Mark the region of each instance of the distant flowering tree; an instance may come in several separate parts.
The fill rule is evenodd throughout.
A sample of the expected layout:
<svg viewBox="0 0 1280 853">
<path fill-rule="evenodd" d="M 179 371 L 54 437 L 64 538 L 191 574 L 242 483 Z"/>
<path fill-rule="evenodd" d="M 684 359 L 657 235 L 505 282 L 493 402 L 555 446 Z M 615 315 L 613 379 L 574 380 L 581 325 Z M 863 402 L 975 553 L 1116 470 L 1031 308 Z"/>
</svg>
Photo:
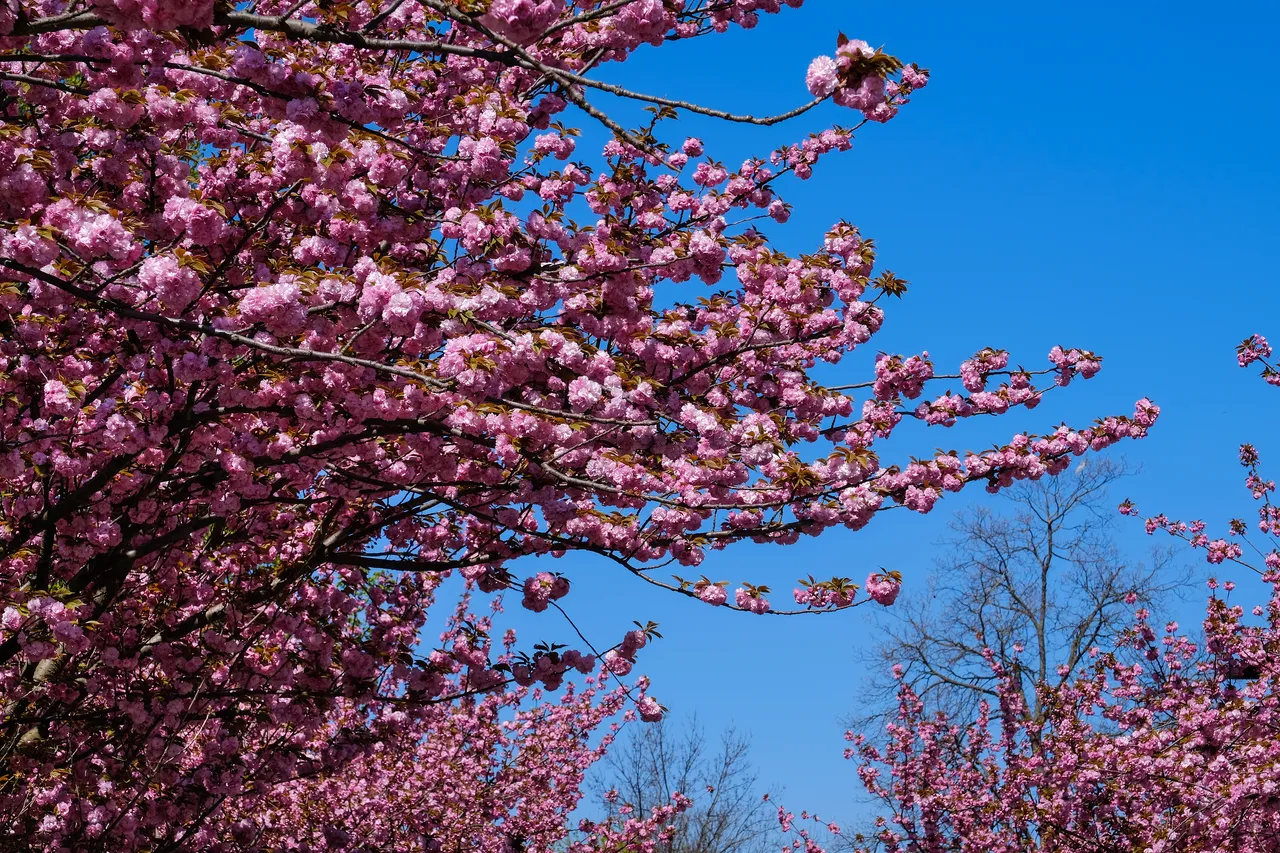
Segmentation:
<svg viewBox="0 0 1280 853">
<path fill-rule="evenodd" d="M 589 550 L 672 592 L 755 613 L 814 612 L 894 599 L 900 579 L 877 573 L 862 599 L 849 579 L 818 580 L 795 592 L 799 610 L 773 609 L 763 585 L 661 579 L 654 570 L 742 540 L 786 544 L 837 526 L 859 529 L 889 505 L 927 512 L 942 493 L 978 480 L 993 488 L 1063 470 L 1071 456 L 1144 434 L 1159 411 L 1144 399 L 1132 415 L 1015 439 L 986 453 L 945 453 L 897 467 L 878 454 L 904 418 L 939 426 L 1040 401 L 1039 373 L 1062 386 L 1101 367 L 1089 351 L 1054 348 L 1047 371 L 1010 370 L 1007 352 L 987 348 L 944 377 L 926 356 L 881 354 L 867 383 L 823 386 L 811 371 L 867 345 L 905 283 L 886 270 L 873 275 L 874 248 L 848 223 L 835 224 L 812 254 L 784 255 L 747 221 L 789 216 L 777 188 L 785 175 L 806 179 L 821 156 L 849 148 L 852 130 L 832 127 L 733 169 L 709 157 L 700 140 L 661 138 L 679 111 L 760 126 L 796 117 L 829 98 L 883 123 L 928 81 L 926 72 L 849 38 L 808 70 L 810 102 L 763 119 L 635 93 L 597 79 L 596 71 L 646 45 L 755 26 L 780 0 L 216 0 L 8 0 L 0 5 L 0 420 L 0 839 L 8 849 L 114 850 L 249 849 L 288 844 L 360 850 L 362 826 L 387 845 L 435 844 L 459 813 L 432 799 L 453 774 L 483 773 L 514 747 L 522 774 L 549 773 L 559 757 L 538 733 L 499 736 L 494 728 L 533 684 L 554 690 L 571 670 L 597 673 L 588 708 L 523 707 L 577 733 L 594 727 L 652 628 L 632 632 L 598 662 L 592 649 L 494 647 L 488 621 L 461 610 L 437 648 L 419 646 L 441 577 L 460 572 L 474 596 L 515 588 L 532 611 L 560 608 L 570 580 L 549 570 L 516 578 L 517 559 Z M 628 129 L 592 103 L 599 92 L 648 104 L 653 120 Z M 523 776 L 513 791 L 474 794 L 495 824 L 533 800 Z M 598 159 L 582 157 L 564 115 L 603 126 L 611 137 Z M 641 718 L 659 719 L 663 708 L 639 686 L 628 689 Z M 460 848 L 495 851 L 499 834 L 465 831 Z M 661 815 L 595 831 L 661 832 Z M 963 389 L 925 396 L 926 386 L 958 377 Z M 521 829 L 536 848 L 555 834 Z M 475 740 L 453 764 L 442 751 Z"/>
<path fill-rule="evenodd" d="M 608 722 L 627 706 L 626 688 L 606 689 L 607 675 L 587 677 L 584 690 L 568 683 L 553 703 L 540 690 L 512 685 L 448 703 L 434 703 L 419 711 L 407 711 L 404 702 L 382 701 L 371 719 L 365 705 L 339 700 L 330 711 L 326 722 L 297 746 L 322 759 L 295 767 L 287 784 L 265 785 L 228 799 L 213 830 L 184 839 L 183 844 L 202 850 L 214 839 L 263 850 L 310 849 L 418 851 L 550 849 L 564 839 L 567 817 L 579 805 L 585 771 L 603 756 L 615 736 Z M 638 815 L 635 823 L 594 825 L 586 837 L 596 844 L 634 844 L 656 839 L 689 803 L 670 797 Z M 331 743 L 357 735 L 359 748 L 331 758 Z M 513 652 L 514 635 L 507 635 L 508 656 Z M 640 697 L 646 684 L 641 678 L 636 687 Z M 476 626 L 488 630 L 487 619 Z"/>
<path fill-rule="evenodd" d="M 1264 604 L 1247 607 L 1229 600 L 1241 593 L 1233 582 L 1213 580 L 1201 637 L 1193 640 L 1171 621 L 1161 631 L 1146 608 L 1137 608 L 1130 628 L 1114 648 L 1089 650 L 1095 664 L 1076 679 L 1039 687 L 1042 720 L 1027 714 L 1021 684 L 993 653 L 988 656 L 1000 685 L 998 702 L 982 704 L 977 724 L 961 727 L 942 714 L 927 714 L 918 695 L 905 683 L 900 691 L 897 718 L 887 726 L 883 743 L 852 734 L 847 756 L 859 760 L 861 781 L 890 811 L 879 819 L 877 837 L 855 839 L 858 848 L 929 853 L 944 851 L 1115 851 L 1268 853 L 1280 849 L 1280 509 L 1271 503 L 1276 483 L 1262 478 L 1257 450 L 1245 444 L 1240 453 L 1249 492 L 1259 503 L 1256 540 L 1243 520 L 1230 521 L 1229 537 L 1210 539 L 1205 522 L 1178 522 L 1161 515 L 1146 519 L 1147 533 L 1164 531 L 1203 551 L 1210 564 L 1230 564 L 1256 571 L 1270 590 Z M 1278 385 L 1268 342 L 1254 335 L 1239 348 L 1241 367 L 1262 360 L 1264 379 Z M 1257 568 L 1244 560 L 1245 547 L 1262 557 Z M 1136 507 L 1126 500 L 1121 513 L 1136 516 Z"/>
</svg>

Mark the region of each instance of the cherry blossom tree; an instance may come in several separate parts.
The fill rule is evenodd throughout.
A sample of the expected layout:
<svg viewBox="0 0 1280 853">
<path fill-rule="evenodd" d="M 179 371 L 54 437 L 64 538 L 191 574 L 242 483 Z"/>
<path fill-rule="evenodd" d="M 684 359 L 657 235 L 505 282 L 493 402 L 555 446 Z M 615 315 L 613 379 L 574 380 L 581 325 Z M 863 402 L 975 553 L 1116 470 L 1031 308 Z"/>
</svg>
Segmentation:
<svg viewBox="0 0 1280 853">
<path fill-rule="evenodd" d="M 1280 849 L 1280 536 L 1280 508 L 1271 503 L 1276 483 L 1263 477 L 1256 448 L 1245 444 L 1240 452 L 1246 487 L 1258 505 L 1255 534 L 1244 520 L 1231 520 L 1225 536 L 1213 539 L 1203 521 L 1181 522 L 1159 514 L 1144 521 L 1149 534 L 1167 533 L 1202 551 L 1210 564 L 1257 574 L 1263 588 L 1212 578 L 1201 636 L 1193 638 L 1174 621 L 1161 626 L 1132 595 L 1133 623 L 1113 648 L 1088 650 L 1094 664 L 1075 679 L 1038 685 L 1043 719 L 1028 714 L 1020 681 L 991 651 L 987 657 L 999 687 L 997 701 L 982 703 L 977 723 L 964 727 L 940 713 L 927 713 L 919 695 L 906 683 L 900 688 L 898 713 L 879 740 L 850 733 L 862 783 L 886 807 L 871 838 L 854 838 L 857 848 L 893 851 L 1152 851 L 1261 853 Z M 1266 381 L 1279 385 L 1266 339 L 1253 335 L 1238 349 L 1241 367 L 1261 360 Z M 1137 507 L 1125 500 L 1120 512 L 1136 517 Z M 1246 550 L 1258 555 L 1257 566 L 1244 557 Z"/>
<path fill-rule="evenodd" d="M 597 711 L 520 708 L 511 691 L 560 688 L 568 672 L 594 673 L 593 702 L 607 704 L 653 630 L 641 627 L 610 648 L 507 645 L 468 602 L 512 587 L 531 611 L 558 610 L 571 585 L 548 558 L 585 550 L 627 575 L 730 610 L 813 613 L 895 598 L 900 579 L 874 572 L 863 596 L 849 579 L 816 580 L 795 592 L 797 609 L 773 608 L 761 579 L 733 591 L 709 578 L 666 581 L 662 566 L 696 567 L 707 552 L 743 540 L 784 544 L 837 527 L 859 529 L 892 505 L 926 513 L 943 492 L 1058 473 L 1076 455 L 1146 433 L 1159 409 L 1142 399 L 1130 415 L 896 465 L 880 456 L 903 420 L 938 426 L 1036 404 L 1045 390 L 1097 372 L 1099 356 L 1055 346 L 1046 370 L 1011 369 L 1008 352 L 986 348 L 945 375 L 925 355 L 880 354 L 868 381 L 823 385 L 813 371 L 868 346 L 905 281 L 875 266 L 874 245 L 847 222 L 835 223 L 808 254 L 783 254 L 753 222 L 788 218 L 782 187 L 849 145 L 856 128 L 890 120 L 928 80 L 927 71 L 840 35 L 832 53 L 793 73 L 810 95 L 785 114 L 757 117 L 629 91 L 600 77 L 641 47 L 755 26 L 780 0 L 74 0 L 5 0 L 0 6 L 0 653 L 0 832 L 10 848 L 124 851 L 277 844 L 285 818 L 305 821 L 308 849 L 342 848 L 353 830 L 342 804 L 387 812 L 378 837 L 430 846 L 445 831 L 402 817 L 455 771 L 427 765 L 464 731 L 475 731 L 478 768 L 506 752 L 493 715 L 569 713 L 572 732 L 598 726 Z M 734 169 L 671 128 L 682 112 L 752 126 L 798 118 L 826 100 L 851 110 L 855 127 L 826 127 Z M 463 575 L 469 595 L 436 648 L 421 639 L 443 577 Z M 595 105 L 602 94 L 646 104 L 652 119 L 629 128 Z M 610 138 L 596 157 L 577 151 L 578 130 L 565 122 L 592 123 Z M 659 719 L 663 708 L 641 685 L 623 685 L 640 718 Z M 665 813 L 599 829 L 599 833 L 661 831 Z M 482 802 L 517 812 L 525 794 L 494 793 Z M 450 821 L 451 806 L 431 804 L 420 821 Z M 416 773 L 402 800 L 381 789 Z M 535 732 L 515 745 L 551 757 Z M 466 842 L 487 851 L 500 839 L 484 833 Z"/>
<path fill-rule="evenodd" d="M 326 724 L 298 747 L 322 759 L 294 769 L 287 784 L 270 785 L 228 799 L 209 839 L 268 850 L 297 848 L 375 850 L 508 850 L 518 847 L 545 851 L 563 840 L 569 815 L 579 804 L 584 773 L 605 754 L 619 726 L 609 723 L 629 704 L 625 686 L 607 687 L 608 675 L 588 677 L 582 690 L 570 681 L 553 702 L 539 689 L 515 686 L 428 706 L 422 713 L 407 713 L 403 703 L 381 702 L 371 720 L 361 705 L 340 700 L 329 713 Z M 643 843 L 662 836 L 670 821 L 689 804 L 669 796 L 638 815 L 635 823 L 592 826 L 586 837 L 595 842 Z M 351 737 L 356 732 L 364 742 L 348 756 L 330 756 L 330 744 Z M 209 845 L 207 838 L 190 838 L 182 842 L 200 849 Z M 514 635 L 507 635 L 507 654 L 514 651 Z M 477 628 L 489 629 L 487 620 L 478 620 Z"/>
</svg>

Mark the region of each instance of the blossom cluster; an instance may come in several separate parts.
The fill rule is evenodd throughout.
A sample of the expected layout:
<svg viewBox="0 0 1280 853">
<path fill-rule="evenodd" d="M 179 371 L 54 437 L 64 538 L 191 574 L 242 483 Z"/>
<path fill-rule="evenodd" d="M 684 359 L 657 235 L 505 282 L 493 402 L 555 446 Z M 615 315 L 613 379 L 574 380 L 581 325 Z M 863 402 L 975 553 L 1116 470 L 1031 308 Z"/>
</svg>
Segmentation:
<svg viewBox="0 0 1280 853">
<path fill-rule="evenodd" d="M 832 98 L 836 104 L 860 110 L 866 120 L 884 122 L 894 117 L 910 93 L 927 85 L 929 73 L 915 65 L 905 66 L 860 39 L 849 39 L 842 36 L 834 56 L 819 56 L 812 61 L 806 73 L 805 82 L 811 94 L 818 99 Z M 902 72 L 897 80 L 886 79 L 894 71 Z"/>
</svg>

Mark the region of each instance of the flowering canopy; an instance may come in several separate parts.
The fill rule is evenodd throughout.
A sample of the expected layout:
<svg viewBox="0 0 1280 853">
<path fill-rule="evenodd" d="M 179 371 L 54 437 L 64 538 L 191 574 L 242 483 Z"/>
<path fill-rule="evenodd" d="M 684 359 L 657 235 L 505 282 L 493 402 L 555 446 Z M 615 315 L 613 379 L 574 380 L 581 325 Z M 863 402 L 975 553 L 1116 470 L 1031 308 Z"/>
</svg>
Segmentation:
<svg viewBox="0 0 1280 853">
<path fill-rule="evenodd" d="M 243 797 L 341 768 L 375 747 L 431 734 L 436 704 L 489 712 L 471 696 L 506 685 L 557 687 L 570 669 L 593 672 L 595 655 L 556 647 L 494 653 L 487 629 L 463 614 L 440 648 L 422 654 L 418 638 L 441 576 L 460 571 L 479 594 L 520 587 L 528 609 L 558 608 L 570 581 L 547 570 L 520 581 L 508 572 L 515 558 L 593 551 L 644 579 L 714 605 L 774 613 L 763 586 L 745 585 L 732 598 L 711 579 L 666 583 L 650 571 L 667 560 L 697 566 L 707 550 L 745 539 L 784 543 L 837 526 L 859 529 L 887 505 L 927 512 L 942 493 L 979 480 L 993 487 L 1062 470 L 1070 456 L 1145 432 L 1159 410 L 1144 399 L 1132 415 L 1014 440 L 993 450 L 887 465 L 879 448 L 904 418 L 939 425 L 1037 403 L 1043 390 L 1001 350 L 985 349 L 942 378 L 926 355 L 880 355 L 866 384 L 823 386 L 812 371 L 868 344 L 904 281 L 874 268 L 873 244 L 846 222 L 833 226 L 814 253 L 788 257 L 743 220 L 789 216 L 776 186 L 785 174 L 806 179 L 821 156 L 849 148 L 852 131 L 834 126 L 733 169 L 707 156 L 700 140 L 660 138 L 680 110 L 745 124 L 776 124 L 829 99 L 883 123 L 928 81 L 926 72 L 847 37 L 804 75 L 814 99 L 783 115 L 757 118 L 626 91 L 591 75 L 646 44 L 708 36 L 780 10 L 780 0 L 256 0 L 7 0 L 0 7 L 0 693 L 6 769 L 0 787 L 10 840 L 53 848 L 166 849 L 225 838 L 222 814 L 245 814 Z M 796 590 L 802 611 L 853 606 L 858 587 L 841 577 Z M 1084 350 L 1054 348 L 1048 373 L 1058 385 L 1096 373 L 1100 359 Z M 627 129 L 592 103 L 598 91 L 648 103 L 653 121 Z M 596 161 L 582 156 L 562 114 L 604 126 L 611 138 Z M 624 677 L 648 634 L 640 630 L 604 656 L 609 675 Z M 872 599 L 892 603 L 899 579 L 878 573 L 867 584 Z M 926 384 L 960 378 L 963 390 L 925 396 Z M 663 710 L 644 693 L 633 695 L 644 718 Z"/>
</svg>

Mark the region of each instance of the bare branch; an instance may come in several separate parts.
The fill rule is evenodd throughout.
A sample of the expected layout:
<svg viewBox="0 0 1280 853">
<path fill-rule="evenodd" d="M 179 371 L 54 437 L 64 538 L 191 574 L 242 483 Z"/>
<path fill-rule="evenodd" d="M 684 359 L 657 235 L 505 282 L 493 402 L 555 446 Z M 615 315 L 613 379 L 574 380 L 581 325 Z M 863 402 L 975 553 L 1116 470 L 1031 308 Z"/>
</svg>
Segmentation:
<svg viewBox="0 0 1280 853">
<path fill-rule="evenodd" d="M 982 506 L 957 515 L 928 586 L 914 595 L 909 591 L 896 608 L 881 615 L 884 640 L 867 658 L 877 674 L 868 688 L 878 712 L 853 721 L 864 726 L 880 719 L 898 685 L 887 673 L 895 662 L 905 666 L 904 679 L 924 698 L 931 710 L 942 711 L 961 723 L 973 720 L 980 699 L 993 697 L 994 676 L 985 655 L 988 649 L 1007 671 L 1020 674 L 1028 716 L 1036 719 L 1042 714 L 1036 685 L 1069 679 L 1088 660 L 1088 649 L 1117 635 L 1130 618 L 1129 595 L 1147 605 L 1173 592 L 1184 582 L 1185 572 L 1178 572 L 1167 552 L 1155 552 L 1148 563 L 1125 560 L 1114 538 L 1107 487 L 1133 470 L 1123 462 L 1103 459 L 1080 465 L 1073 473 L 1016 484 L 1004 492 L 1007 510 L 1002 513 Z"/>
</svg>

